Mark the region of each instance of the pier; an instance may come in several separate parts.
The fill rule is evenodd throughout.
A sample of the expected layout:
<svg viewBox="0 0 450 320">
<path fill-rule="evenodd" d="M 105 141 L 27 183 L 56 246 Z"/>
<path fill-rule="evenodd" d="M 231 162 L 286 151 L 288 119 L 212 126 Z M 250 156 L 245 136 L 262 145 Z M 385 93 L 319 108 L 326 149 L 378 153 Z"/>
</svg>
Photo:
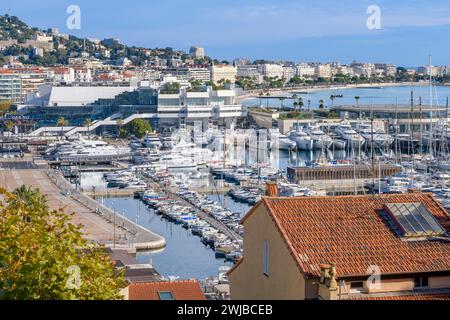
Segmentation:
<svg viewBox="0 0 450 320">
<path fill-rule="evenodd" d="M 196 215 L 201 219 L 209 223 L 210 225 L 229 237 L 234 240 L 242 241 L 243 239 L 241 236 L 229 228 L 222 222 L 216 219 L 210 215 L 204 212 L 194 204 L 185 200 L 174 192 L 163 187 L 155 181 L 150 178 L 140 175 L 139 178 L 143 180 L 150 186 L 150 185 L 158 192 L 164 193 L 165 195 L 182 203 L 186 206 L 190 207 L 194 210 Z"/>
<path fill-rule="evenodd" d="M 96 243 L 102 244 L 108 247 L 132 250 L 153 250 L 163 248 L 166 243 L 164 238 L 153 232 L 136 224 L 132 221 L 118 214 L 89 197 L 74 189 L 72 185 L 63 177 L 59 171 L 48 169 L 40 169 L 23 166 L 19 162 L 14 167 L 10 164 L 5 166 L 4 163 L 0 163 L 1 168 L 0 173 L 0 185 L 11 192 L 22 185 L 28 185 L 33 187 L 39 189 L 41 193 L 47 196 L 49 207 L 55 210 L 62 209 L 68 215 L 72 214 L 72 222 L 76 225 L 82 225 L 82 230 L 88 239 Z"/>
</svg>

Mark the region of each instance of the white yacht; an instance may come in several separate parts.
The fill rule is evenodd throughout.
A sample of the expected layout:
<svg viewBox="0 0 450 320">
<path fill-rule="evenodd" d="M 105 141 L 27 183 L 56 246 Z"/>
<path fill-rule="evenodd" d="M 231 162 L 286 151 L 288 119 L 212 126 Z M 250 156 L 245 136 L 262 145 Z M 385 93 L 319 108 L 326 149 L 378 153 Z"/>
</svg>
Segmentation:
<svg viewBox="0 0 450 320">
<path fill-rule="evenodd" d="M 285 135 L 281 134 L 278 129 L 270 129 L 270 146 L 271 150 L 273 148 L 281 150 L 292 150 L 296 148 L 298 144 L 294 141 L 290 139 Z"/>
<path fill-rule="evenodd" d="M 365 142 L 364 138 L 353 129 L 350 124 L 345 123 L 341 123 L 336 129 L 336 133 L 344 140 L 347 142 L 347 146 L 350 148 L 358 148 L 362 147 Z"/>
<path fill-rule="evenodd" d="M 143 143 L 143 145 L 148 148 L 158 149 L 161 148 L 162 144 L 160 138 L 156 135 L 148 135 L 144 138 Z"/>
<path fill-rule="evenodd" d="M 304 150 L 308 151 L 313 150 L 314 141 L 312 140 L 310 136 L 303 131 L 299 129 L 292 131 L 288 134 L 289 139 L 290 139 L 296 143 L 299 150 Z"/>
<path fill-rule="evenodd" d="M 305 133 L 306 133 L 310 136 L 313 141 L 313 148 L 315 149 L 322 150 L 330 148 L 332 143 L 332 138 L 321 130 L 320 126 L 316 124 L 310 124 L 304 128 Z"/>
<path fill-rule="evenodd" d="M 65 161 L 81 159 L 86 160 L 93 160 L 108 156 L 120 158 L 126 156 L 130 156 L 130 147 L 120 147 L 109 145 L 105 141 L 88 140 L 78 139 L 80 140 L 75 140 L 58 144 L 51 150 L 49 150 L 49 154 L 53 160 L 65 160 Z"/>
<path fill-rule="evenodd" d="M 368 145 L 370 145 L 373 138 L 373 140 L 374 146 L 378 148 L 384 148 L 388 147 L 394 142 L 394 138 L 390 135 L 380 129 L 377 130 L 373 129 L 370 123 L 362 123 L 358 125 L 357 126 L 357 131 L 364 139 Z"/>
</svg>

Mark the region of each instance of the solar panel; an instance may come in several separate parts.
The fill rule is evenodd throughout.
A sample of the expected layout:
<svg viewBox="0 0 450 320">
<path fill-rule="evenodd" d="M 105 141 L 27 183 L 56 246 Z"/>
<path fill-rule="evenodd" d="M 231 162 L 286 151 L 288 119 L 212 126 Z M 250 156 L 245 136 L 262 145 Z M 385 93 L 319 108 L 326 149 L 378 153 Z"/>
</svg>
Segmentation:
<svg viewBox="0 0 450 320">
<path fill-rule="evenodd" d="M 441 235 L 445 234 L 445 230 L 434 217 L 430 211 L 421 203 L 393 203 L 385 205 L 391 217 L 402 232 L 402 236 L 407 237 L 417 237 Z"/>
</svg>

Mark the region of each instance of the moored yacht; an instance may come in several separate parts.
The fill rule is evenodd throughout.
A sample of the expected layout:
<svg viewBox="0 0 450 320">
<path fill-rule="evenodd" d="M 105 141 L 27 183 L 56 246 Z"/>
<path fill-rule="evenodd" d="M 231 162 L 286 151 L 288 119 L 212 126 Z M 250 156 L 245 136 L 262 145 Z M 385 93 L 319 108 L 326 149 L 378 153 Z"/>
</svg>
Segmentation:
<svg viewBox="0 0 450 320">
<path fill-rule="evenodd" d="M 303 131 L 299 129 L 292 131 L 288 134 L 289 139 L 290 139 L 296 143 L 299 150 L 304 150 L 309 151 L 313 149 L 314 142 L 308 134 L 307 134 Z"/>
<path fill-rule="evenodd" d="M 380 129 L 376 130 L 372 129 L 372 125 L 369 123 L 361 123 L 357 125 L 357 132 L 363 137 L 366 142 L 366 145 L 371 145 L 373 138 L 374 147 L 379 148 L 385 148 L 390 146 L 394 142 L 394 138 L 390 135 Z"/>
<path fill-rule="evenodd" d="M 336 132 L 341 138 L 347 142 L 347 147 L 352 148 L 359 148 L 363 146 L 365 142 L 364 138 L 353 129 L 350 124 L 345 123 L 341 123 L 336 129 Z"/>
<path fill-rule="evenodd" d="M 320 150 L 322 150 L 330 148 L 332 141 L 331 137 L 323 132 L 320 127 L 316 124 L 310 124 L 304 128 L 305 133 L 306 133 L 310 136 L 313 141 L 313 149 Z"/>
</svg>

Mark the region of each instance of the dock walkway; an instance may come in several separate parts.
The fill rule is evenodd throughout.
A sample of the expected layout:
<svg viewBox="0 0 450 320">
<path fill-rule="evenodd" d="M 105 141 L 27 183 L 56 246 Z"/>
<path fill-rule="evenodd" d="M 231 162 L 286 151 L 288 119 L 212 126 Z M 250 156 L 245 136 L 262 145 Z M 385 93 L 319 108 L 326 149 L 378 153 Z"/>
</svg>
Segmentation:
<svg viewBox="0 0 450 320">
<path fill-rule="evenodd" d="M 241 241 L 243 240 L 242 236 L 241 236 L 232 230 L 222 222 L 218 220 L 214 217 L 204 212 L 198 207 L 194 204 L 187 201 L 175 193 L 159 185 L 159 183 L 150 178 L 140 175 L 139 178 L 145 180 L 148 185 L 151 186 L 160 192 L 165 194 L 165 195 L 182 203 L 187 206 L 191 207 L 195 212 L 198 217 L 207 222 L 213 227 L 215 228 L 232 239 Z"/>
</svg>

